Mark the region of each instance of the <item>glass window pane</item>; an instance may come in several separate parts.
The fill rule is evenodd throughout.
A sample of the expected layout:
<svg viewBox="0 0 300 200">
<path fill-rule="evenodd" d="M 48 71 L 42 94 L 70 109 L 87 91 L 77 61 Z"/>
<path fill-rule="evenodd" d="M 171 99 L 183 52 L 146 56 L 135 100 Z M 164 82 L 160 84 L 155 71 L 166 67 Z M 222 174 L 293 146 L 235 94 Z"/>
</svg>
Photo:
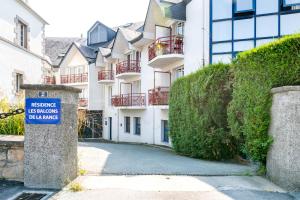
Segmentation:
<svg viewBox="0 0 300 200">
<path fill-rule="evenodd" d="M 236 10 L 237 12 L 242 11 L 252 10 L 253 8 L 253 0 L 236 0 Z"/>
<path fill-rule="evenodd" d="M 246 19 L 242 20 L 236 20 L 234 23 L 234 39 L 244 39 L 253 38 L 254 36 L 254 19 Z"/>
<path fill-rule="evenodd" d="M 257 47 L 262 45 L 265 44 L 266 44 L 273 41 L 275 39 L 261 39 L 263 40 L 258 40 L 256 41 L 256 45 Z"/>
<path fill-rule="evenodd" d="M 254 48 L 254 42 L 252 41 L 242 41 L 238 42 L 235 42 L 234 45 L 234 51 L 244 51 Z"/>
<path fill-rule="evenodd" d="M 277 36 L 278 34 L 278 17 L 277 15 L 273 15 L 271 16 L 257 17 L 257 37 L 270 37 Z"/>
<path fill-rule="evenodd" d="M 286 6 L 287 5 L 295 5 L 300 4 L 300 0 L 284 0 Z"/>
<path fill-rule="evenodd" d="M 256 13 L 258 14 L 262 14 L 278 12 L 278 0 L 258 0 L 260 1 L 256 1 Z"/>
<path fill-rule="evenodd" d="M 213 44 L 213 53 L 229 52 L 233 51 L 232 50 L 232 43 L 230 42 L 226 43 Z"/>
<path fill-rule="evenodd" d="M 213 41 L 218 41 L 231 40 L 232 38 L 232 22 L 230 21 L 224 21 L 222 22 L 214 22 L 213 25 Z"/>
<path fill-rule="evenodd" d="M 232 16 L 232 0 L 221 0 L 223 1 L 217 0 L 213 0 L 213 4 L 212 2 L 213 8 L 213 19 L 218 19 L 231 18 Z"/>
<path fill-rule="evenodd" d="M 283 15 L 281 17 L 281 33 L 282 35 L 286 35 L 295 33 L 299 33 L 300 31 L 300 13 L 295 14 Z"/>
<path fill-rule="evenodd" d="M 213 55 L 212 60 L 213 63 L 220 63 L 218 62 L 226 63 L 230 63 L 232 60 L 232 55 L 230 54 L 224 54 L 222 55 Z"/>
</svg>

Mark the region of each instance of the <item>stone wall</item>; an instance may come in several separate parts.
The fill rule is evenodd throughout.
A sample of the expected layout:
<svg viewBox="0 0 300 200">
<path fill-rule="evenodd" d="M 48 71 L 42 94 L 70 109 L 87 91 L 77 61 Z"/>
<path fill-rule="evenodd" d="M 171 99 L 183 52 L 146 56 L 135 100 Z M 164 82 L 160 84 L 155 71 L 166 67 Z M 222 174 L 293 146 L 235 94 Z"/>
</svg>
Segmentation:
<svg viewBox="0 0 300 200">
<path fill-rule="evenodd" d="M 24 180 L 24 137 L 14 136 L 0 136 L 0 179 L 3 179 L 17 181 L 23 182 Z"/>
<path fill-rule="evenodd" d="M 287 87 L 276 88 L 272 90 L 273 96 L 273 102 L 271 112 L 271 123 L 269 133 L 273 138 L 274 141 L 268 154 L 267 161 L 267 173 L 269 178 L 274 182 L 284 188 L 291 191 L 300 191 L 300 86 L 289 86 Z"/>
</svg>

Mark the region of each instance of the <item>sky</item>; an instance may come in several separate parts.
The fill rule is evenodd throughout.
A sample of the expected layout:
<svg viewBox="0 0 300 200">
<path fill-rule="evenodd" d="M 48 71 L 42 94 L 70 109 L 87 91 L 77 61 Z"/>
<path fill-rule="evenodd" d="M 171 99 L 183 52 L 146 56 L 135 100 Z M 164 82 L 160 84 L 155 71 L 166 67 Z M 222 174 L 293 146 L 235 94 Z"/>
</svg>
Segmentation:
<svg viewBox="0 0 300 200">
<path fill-rule="evenodd" d="M 51 25 L 46 26 L 46 37 L 80 37 L 82 34 L 85 38 L 88 30 L 97 20 L 110 27 L 114 27 L 119 25 L 123 25 L 127 23 L 144 21 L 146 14 L 149 0 L 29 0 L 29 5 Z"/>
</svg>

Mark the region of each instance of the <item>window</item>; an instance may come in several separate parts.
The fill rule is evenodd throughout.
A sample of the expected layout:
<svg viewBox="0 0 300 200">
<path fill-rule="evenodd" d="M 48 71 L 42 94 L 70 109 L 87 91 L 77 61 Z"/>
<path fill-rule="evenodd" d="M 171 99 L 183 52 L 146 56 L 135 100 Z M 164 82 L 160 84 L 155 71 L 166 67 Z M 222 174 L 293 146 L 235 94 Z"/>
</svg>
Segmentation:
<svg viewBox="0 0 300 200">
<path fill-rule="evenodd" d="M 254 13 L 254 0 L 235 0 L 234 7 L 235 12 L 235 16 L 244 16 L 253 15 Z"/>
<path fill-rule="evenodd" d="M 300 8 L 300 0 L 280 0 L 282 1 L 281 4 L 281 10 L 284 11 L 299 10 Z"/>
<path fill-rule="evenodd" d="M 169 143 L 169 130 L 168 121 L 166 120 L 162 120 L 162 142 L 167 143 Z"/>
<path fill-rule="evenodd" d="M 178 35 L 183 36 L 184 34 L 184 24 L 185 23 L 181 22 L 177 24 L 176 29 L 176 35 Z"/>
<path fill-rule="evenodd" d="M 181 68 L 177 68 L 175 71 L 175 79 L 176 79 L 180 78 L 184 76 L 184 67 L 179 67 Z"/>
<path fill-rule="evenodd" d="M 130 117 L 125 117 L 125 123 L 124 121 L 125 127 L 125 133 L 130 133 Z"/>
<path fill-rule="evenodd" d="M 19 93 L 20 91 L 20 87 L 23 83 L 23 74 L 17 73 L 16 76 L 16 93 Z"/>
<path fill-rule="evenodd" d="M 20 46 L 26 48 L 28 47 L 28 28 L 26 24 L 20 21 L 18 21 L 18 41 Z"/>
<path fill-rule="evenodd" d="M 133 118 L 135 119 L 135 135 L 141 135 L 141 119 L 142 118 L 138 117 Z"/>
</svg>

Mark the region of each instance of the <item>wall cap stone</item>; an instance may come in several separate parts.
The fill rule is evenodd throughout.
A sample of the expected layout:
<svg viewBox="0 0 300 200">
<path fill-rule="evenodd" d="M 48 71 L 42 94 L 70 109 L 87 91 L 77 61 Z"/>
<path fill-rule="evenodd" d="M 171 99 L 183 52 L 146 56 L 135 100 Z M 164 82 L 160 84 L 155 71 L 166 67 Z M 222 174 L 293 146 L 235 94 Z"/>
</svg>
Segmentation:
<svg viewBox="0 0 300 200">
<path fill-rule="evenodd" d="M 60 85 L 49 85 L 33 84 L 24 84 L 19 88 L 23 89 L 32 90 L 53 90 L 51 91 L 55 90 L 58 91 L 56 90 L 60 90 L 76 93 L 80 93 L 83 91 L 80 89 L 68 86 Z"/>
<path fill-rule="evenodd" d="M 284 87 L 273 88 L 271 91 L 272 94 L 281 93 L 293 91 L 299 91 L 300 93 L 300 86 L 282 86 Z"/>
<path fill-rule="evenodd" d="M 4 135 L 0 135 L 0 146 L 16 146 L 23 147 L 24 145 L 24 136 L 20 136 Z"/>
</svg>

